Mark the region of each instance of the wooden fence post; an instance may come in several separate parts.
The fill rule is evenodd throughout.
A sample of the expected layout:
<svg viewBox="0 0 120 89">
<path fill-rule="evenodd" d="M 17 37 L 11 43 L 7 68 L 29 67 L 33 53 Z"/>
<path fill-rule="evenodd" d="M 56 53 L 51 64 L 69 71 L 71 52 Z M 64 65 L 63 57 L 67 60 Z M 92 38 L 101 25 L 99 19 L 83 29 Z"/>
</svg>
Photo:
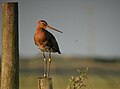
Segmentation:
<svg viewBox="0 0 120 89">
<path fill-rule="evenodd" d="M 52 78 L 48 77 L 41 77 L 39 78 L 38 79 L 38 89 L 53 89 L 52 82 Z"/>
<path fill-rule="evenodd" d="M 19 48 L 18 43 L 19 45 L 18 40 L 18 3 L 16 2 L 9 2 L 7 3 L 3 3 L 2 6 L 2 64 L 1 81 L 1 89 L 19 89 Z"/>
</svg>

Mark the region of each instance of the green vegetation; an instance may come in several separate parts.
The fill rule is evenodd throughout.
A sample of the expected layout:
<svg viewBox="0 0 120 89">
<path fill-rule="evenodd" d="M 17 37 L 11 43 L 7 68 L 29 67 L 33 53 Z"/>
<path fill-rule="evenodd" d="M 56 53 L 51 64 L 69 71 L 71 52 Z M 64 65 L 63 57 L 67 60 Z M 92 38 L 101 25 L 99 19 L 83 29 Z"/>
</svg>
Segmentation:
<svg viewBox="0 0 120 89">
<path fill-rule="evenodd" d="M 76 70 L 79 69 L 80 71 L 85 68 L 88 67 L 89 69 L 87 75 L 87 79 L 88 77 L 89 83 L 88 81 L 84 81 L 84 84 L 89 87 L 83 88 L 79 88 L 82 89 L 120 89 L 120 61 L 118 60 L 112 62 L 112 61 L 109 62 L 105 61 L 105 62 L 98 60 L 93 59 L 95 58 L 88 58 L 70 57 L 61 57 L 61 58 L 54 56 L 52 61 L 51 72 L 50 76 L 52 77 L 53 87 L 55 89 L 66 89 L 69 83 L 70 83 L 69 80 L 70 79 L 72 75 L 75 79 L 76 78 L 75 76 L 79 76 Z M 25 60 L 20 60 L 20 89 L 38 89 L 37 84 L 37 78 L 41 76 L 42 76 L 43 72 L 42 70 L 43 68 L 43 61 L 42 57 L 36 57 L 34 58 L 28 58 Z"/>
<path fill-rule="evenodd" d="M 66 89 L 69 83 L 69 77 L 70 79 L 72 75 L 73 76 L 78 76 L 78 72 L 77 74 L 76 69 L 80 69 L 80 71 L 84 68 L 88 67 L 89 69 L 87 76 L 87 77 L 89 80 L 89 82 L 87 81 L 84 82 L 86 86 L 88 86 L 89 87 L 83 89 L 120 89 L 120 84 L 119 86 L 120 80 L 120 62 L 117 60 L 112 62 L 110 59 L 110 62 L 108 61 L 103 62 L 105 61 L 96 60 L 92 58 L 88 58 L 70 57 L 65 57 L 59 58 L 55 56 L 52 58 L 54 58 L 52 62 L 51 75 L 53 82 L 53 88 L 56 89 Z M 43 63 L 43 59 L 40 57 L 36 57 L 38 58 L 31 58 L 27 60 L 21 60 L 20 63 L 20 89 L 38 89 L 37 86 L 37 78 L 40 76 L 42 76 Z M 82 89 L 84 88 L 79 88 Z M 75 78 L 77 77 L 73 77 Z"/>
<path fill-rule="evenodd" d="M 93 75 L 89 75 L 88 78 L 90 82 L 90 85 L 86 80 L 85 84 L 89 87 L 87 89 L 120 89 L 120 84 L 119 86 L 120 80 L 120 76 L 106 75 L 104 76 L 106 77 L 103 77 L 99 75 L 95 75 L 97 74 Z M 31 74 L 27 75 L 25 74 L 21 74 L 20 77 L 20 89 L 38 89 L 37 86 L 37 79 L 38 75 Z M 68 86 L 69 80 L 68 80 L 71 76 L 68 77 L 68 75 L 50 75 L 52 76 L 53 84 L 53 88 L 56 89 L 66 89 L 67 84 Z M 83 88 L 85 89 L 87 88 Z"/>
<path fill-rule="evenodd" d="M 75 77 L 73 76 L 71 76 L 70 80 L 69 78 L 70 84 L 69 83 L 66 89 L 80 89 L 84 87 L 88 88 L 87 87 L 89 86 L 86 86 L 85 82 L 84 84 L 85 80 L 89 81 L 87 76 L 88 68 L 86 68 L 81 70 L 77 69 L 77 71 L 79 75 Z"/>
</svg>

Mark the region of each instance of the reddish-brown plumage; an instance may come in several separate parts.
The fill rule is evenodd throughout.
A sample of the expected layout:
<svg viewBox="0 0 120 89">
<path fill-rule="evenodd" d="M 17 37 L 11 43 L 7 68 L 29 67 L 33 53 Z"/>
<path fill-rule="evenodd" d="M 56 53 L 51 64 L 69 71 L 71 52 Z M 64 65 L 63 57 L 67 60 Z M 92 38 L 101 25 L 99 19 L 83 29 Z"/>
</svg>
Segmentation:
<svg viewBox="0 0 120 89">
<path fill-rule="evenodd" d="M 34 39 L 35 43 L 38 47 L 40 49 L 43 51 L 45 50 L 42 50 L 44 47 L 47 39 L 46 38 L 44 29 L 38 28 L 37 27 L 36 32 L 34 36 Z"/>
<path fill-rule="evenodd" d="M 44 61 L 44 74 L 45 78 L 47 76 L 49 76 L 50 71 L 51 57 L 51 52 L 58 52 L 60 54 L 62 53 L 60 52 L 58 44 L 54 36 L 44 28 L 50 28 L 51 29 L 62 33 L 62 32 L 48 25 L 46 21 L 42 20 L 41 20 L 37 22 L 39 23 L 38 24 L 35 35 L 34 34 L 34 39 L 35 43 L 38 47 L 43 53 Z M 49 52 L 49 60 L 48 60 L 49 62 L 48 66 L 49 64 L 48 71 L 47 68 L 47 60 L 46 60 L 44 52 Z"/>
<path fill-rule="evenodd" d="M 45 29 L 47 27 L 47 23 L 45 21 L 45 23 L 41 24 L 39 24 L 40 23 L 43 21 L 44 22 L 43 20 L 41 21 L 40 22 L 39 20 L 38 25 L 36 31 L 35 36 L 34 34 L 34 39 L 35 43 L 41 51 L 46 52 L 58 52 L 60 55 L 61 53 L 59 49 L 58 44 L 54 36 L 49 32 Z"/>
</svg>

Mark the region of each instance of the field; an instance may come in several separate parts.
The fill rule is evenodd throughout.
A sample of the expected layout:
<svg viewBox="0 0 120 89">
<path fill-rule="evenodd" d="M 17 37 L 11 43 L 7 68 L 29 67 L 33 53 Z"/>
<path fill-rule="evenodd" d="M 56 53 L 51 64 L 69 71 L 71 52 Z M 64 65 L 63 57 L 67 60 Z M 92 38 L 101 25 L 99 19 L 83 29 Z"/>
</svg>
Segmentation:
<svg viewBox="0 0 120 89">
<path fill-rule="evenodd" d="M 77 71 L 78 67 L 81 71 L 83 67 L 84 68 L 88 67 L 89 68 L 87 76 L 89 81 L 85 80 L 86 88 L 81 88 L 84 89 L 120 89 L 120 61 L 115 59 L 106 60 L 102 59 L 94 58 L 90 58 L 68 57 L 63 57 L 59 58 L 55 56 L 52 58 L 54 58 L 52 62 L 51 70 L 51 74 L 53 86 L 54 89 L 66 89 L 66 88 L 69 83 L 69 78 L 71 78 L 71 76 L 79 76 L 78 72 Z M 37 79 L 40 75 L 41 77 L 43 72 L 42 70 L 43 62 L 41 57 L 37 57 L 33 58 L 28 58 L 25 60 L 20 60 L 20 89 L 38 89 L 37 86 Z"/>
</svg>

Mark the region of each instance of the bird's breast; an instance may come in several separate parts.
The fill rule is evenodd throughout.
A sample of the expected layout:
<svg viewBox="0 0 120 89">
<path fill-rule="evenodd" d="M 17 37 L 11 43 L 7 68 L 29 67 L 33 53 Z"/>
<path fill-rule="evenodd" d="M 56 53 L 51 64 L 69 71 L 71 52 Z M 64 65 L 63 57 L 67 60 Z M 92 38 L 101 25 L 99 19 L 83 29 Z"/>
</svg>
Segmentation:
<svg viewBox="0 0 120 89">
<path fill-rule="evenodd" d="M 34 37 L 35 43 L 38 45 L 44 45 L 45 44 L 47 40 L 45 31 L 43 30 L 44 31 L 40 30 L 37 30 Z"/>
</svg>

